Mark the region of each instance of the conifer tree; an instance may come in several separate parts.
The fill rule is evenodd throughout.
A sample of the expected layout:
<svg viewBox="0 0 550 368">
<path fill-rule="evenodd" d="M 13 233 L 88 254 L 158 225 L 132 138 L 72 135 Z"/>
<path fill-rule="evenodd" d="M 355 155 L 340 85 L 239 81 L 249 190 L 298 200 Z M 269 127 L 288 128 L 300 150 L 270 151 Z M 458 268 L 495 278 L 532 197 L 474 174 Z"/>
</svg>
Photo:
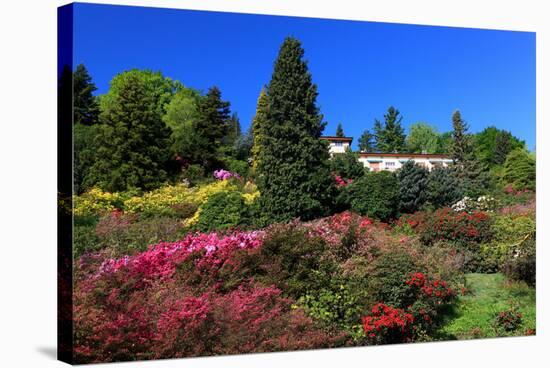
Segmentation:
<svg viewBox="0 0 550 368">
<path fill-rule="evenodd" d="M 367 128 L 360 137 L 358 142 L 359 150 L 363 152 L 371 152 L 375 151 L 374 135 L 370 133 L 370 132 Z"/>
<path fill-rule="evenodd" d="M 437 167 L 430 172 L 428 179 L 428 201 L 436 208 L 441 207 L 450 206 L 458 201 L 462 198 L 462 194 L 460 184 L 455 175 L 455 173 L 452 169 L 444 167 Z"/>
<path fill-rule="evenodd" d="M 490 180 L 486 168 L 476 159 L 472 142 L 471 137 L 468 133 L 468 125 L 462 118 L 460 111 L 456 110 L 453 114 L 452 118 L 453 128 L 453 142 L 451 150 L 451 154 L 454 164 L 455 175 L 458 179 L 464 194 L 472 197 L 476 197 L 486 192 Z"/>
<path fill-rule="evenodd" d="M 340 122 L 337 126 L 336 133 L 336 137 L 341 137 L 339 138 L 345 137 L 345 136 L 342 124 Z"/>
<path fill-rule="evenodd" d="M 117 75 L 111 83 L 109 100 L 101 114 L 96 155 L 94 163 L 85 179 L 87 186 L 97 185 L 106 191 L 123 191 L 131 189 L 140 189 L 149 190 L 160 186 L 167 178 L 166 164 L 169 158 L 170 149 L 169 144 L 170 129 L 167 128 L 158 112 L 158 97 L 154 92 L 153 86 L 147 82 L 148 75 L 137 71 L 131 71 Z"/>
<path fill-rule="evenodd" d="M 525 189 L 534 190 L 536 186 L 536 162 L 533 156 L 523 149 L 518 149 L 511 152 L 507 157 L 504 166 L 503 180 L 504 184 L 511 184 L 515 190 L 520 190 Z"/>
<path fill-rule="evenodd" d="M 73 81 L 74 124 L 92 125 L 98 122 L 99 111 L 99 106 L 95 96 L 93 96 L 93 92 L 97 90 L 97 88 L 93 82 L 91 77 L 83 64 L 79 64 L 74 72 Z"/>
<path fill-rule="evenodd" d="M 397 173 L 397 177 L 399 185 L 399 208 L 401 212 L 410 213 L 418 211 L 428 198 L 428 170 L 416 164 L 411 160 L 409 160 L 401 167 Z"/>
<path fill-rule="evenodd" d="M 375 130 L 376 147 L 378 151 L 386 153 L 393 153 L 402 152 L 406 149 L 405 140 L 405 135 L 403 127 L 401 125 L 402 117 L 399 111 L 392 106 L 390 106 L 387 112 L 384 116 L 384 126 L 379 120 L 375 120 L 374 130 Z"/>
<path fill-rule="evenodd" d="M 194 141 L 195 153 L 192 161 L 200 164 L 208 171 L 214 170 L 216 165 L 219 165 L 218 158 L 218 151 L 221 147 L 223 138 L 227 135 L 230 124 L 230 103 L 221 99 L 221 92 L 218 87 L 214 86 L 208 92 L 199 102 L 197 107 L 198 117 L 194 123 Z"/>
<path fill-rule="evenodd" d="M 262 138 L 264 134 L 262 130 L 266 120 L 267 116 L 267 96 L 264 88 L 263 87 L 258 98 L 257 103 L 256 113 L 253 119 L 251 127 L 252 131 L 253 144 L 251 149 L 252 161 L 252 166 L 254 170 L 257 168 L 259 160 L 260 153 L 262 145 Z"/>
<path fill-rule="evenodd" d="M 260 206 L 270 221 L 284 221 L 298 217 L 305 220 L 328 214 L 335 192 L 334 181 L 330 173 L 328 148 L 326 142 L 319 139 L 325 126 L 316 103 L 317 89 L 308 70 L 307 63 L 303 59 L 304 51 L 298 39 L 287 37 L 281 46 L 267 90 L 268 107 L 265 124 L 261 124 L 263 135 L 257 170 L 259 188 L 261 193 Z"/>
</svg>

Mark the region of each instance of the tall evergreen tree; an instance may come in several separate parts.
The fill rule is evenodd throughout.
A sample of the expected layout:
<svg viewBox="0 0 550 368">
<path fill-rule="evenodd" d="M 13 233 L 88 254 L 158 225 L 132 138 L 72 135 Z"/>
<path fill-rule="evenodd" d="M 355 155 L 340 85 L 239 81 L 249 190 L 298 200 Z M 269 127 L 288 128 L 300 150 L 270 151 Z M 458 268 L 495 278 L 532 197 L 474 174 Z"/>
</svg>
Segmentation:
<svg viewBox="0 0 550 368">
<path fill-rule="evenodd" d="M 443 167 L 437 167 L 430 172 L 428 179 L 428 199 L 431 204 L 436 207 L 441 207 L 450 206 L 462 198 L 462 194 L 460 184 L 455 175 L 455 173 L 452 169 Z"/>
<path fill-rule="evenodd" d="M 252 166 L 254 170 L 257 168 L 259 160 L 260 152 L 262 148 L 263 132 L 263 127 L 265 124 L 267 117 L 267 109 L 268 107 L 267 96 L 264 88 L 263 87 L 258 98 L 257 103 L 256 113 L 251 124 L 253 143 L 251 151 L 252 159 Z"/>
<path fill-rule="evenodd" d="M 375 120 L 374 130 L 375 130 L 376 147 L 378 151 L 386 153 L 402 152 L 406 149 L 405 140 L 405 135 L 403 127 L 401 125 L 402 117 L 399 111 L 392 106 L 390 106 L 387 112 L 384 116 L 384 126 L 379 120 Z"/>
<path fill-rule="evenodd" d="M 451 155 L 455 165 L 464 165 L 464 163 L 472 158 L 472 146 L 470 137 L 467 133 L 468 127 L 467 123 L 463 120 L 460 111 L 456 110 L 452 116 L 453 134 L 452 132 L 453 142 L 451 150 Z"/>
<path fill-rule="evenodd" d="M 97 88 L 93 82 L 91 77 L 83 64 L 79 64 L 74 72 L 73 81 L 74 124 L 92 125 L 97 123 L 100 110 L 97 100 L 93 93 Z"/>
<path fill-rule="evenodd" d="M 106 191 L 123 191 L 136 188 L 148 190 L 158 187 L 167 179 L 166 165 L 169 158 L 169 142 L 170 130 L 166 126 L 158 112 L 158 98 L 146 75 L 132 71 L 117 75 L 112 82 L 109 94 L 109 102 L 100 115 L 101 124 L 97 138 L 96 153 L 94 163 L 85 179 L 87 186 L 97 185 Z"/>
<path fill-rule="evenodd" d="M 217 86 L 211 87 L 205 97 L 200 100 L 197 107 L 198 117 L 194 124 L 194 135 L 196 151 L 194 156 L 193 161 L 199 163 L 208 170 L 213 170 L 218 163 L 218 151 L 223 143 L 222 141 L 228 132 L 230 124 L 230 103 L 221 99 L 221 92 Z"/>
<path fill-rule="evenodd" d="M 455 173 L 461 186 L 462 192 L 466 195 L 475 197 L 485 193 L 488 187 L 490 179 L 487 170 L 481 162 L 475 158 L 473 143 L 471 137 L 468 133 L 468 126 L 458 110 L 453 113 L 452 119 L 453 127 L 453 142 L 451 150 L 451 154 L 454 164 Z"/>
<path fill-rule="evenodd" d="M 328 146 L 320 138 L 325 125 L 316 103 L 317 89 L 308 70 L 307 63 L 303 59 L 304 51 L 298 39 L 289 37 L 284 40 L 275 63 L 272 78 L 267 88 L 268 107 L 266 120 L 262 127 L 263 135 L 257 170 L 259 188 L 261 193 L 260 206 L 271 221 L 285 221 L 294 218 L 310 219 L 327 214 L 332 203 L 335 192 L 334 182 L 330 172 Z"/>
<path fill-rule="evenodd" d="M 536 163 L 535 158 L 524 149 L 518 149 L 509 153 L 504 164 L 504 170 L 502 178 L 504 184 L 511 184 L 515 190 L 520 190 L 525 189 L 536 190 Z"/>
<path fill-rule="evenodd" d="M 401 167 L 397 173 L 397 178 L 399 185 L 399 211 L 406 213 L 411 213 L 417 211 L 424 205 L 428 198 L 428 170 L 416 164 L 411 160 L 409 160 Z"/>
<path fill-rule="evenodd" d="M 336 137 L 341 137 L 339 138 L 345 137 L 345 136 L 342 124 L 340 123 L 338 123 L 336 131 Z"/>
<path fill-rule="evenodd" d="M 358 142 L 359 150 L 365 152 L 371 152 L 375 151 L 375 148 L 374 135 L 370 133 L 370 132 L 367 128 L 360 137 Z"/>
</svg>

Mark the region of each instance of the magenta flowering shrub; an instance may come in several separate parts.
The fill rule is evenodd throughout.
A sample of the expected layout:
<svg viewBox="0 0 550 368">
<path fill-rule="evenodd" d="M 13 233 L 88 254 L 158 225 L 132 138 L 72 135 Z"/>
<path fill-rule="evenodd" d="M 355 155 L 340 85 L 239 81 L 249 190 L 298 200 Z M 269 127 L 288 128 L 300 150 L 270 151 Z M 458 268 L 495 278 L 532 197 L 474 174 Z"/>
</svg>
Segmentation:
<svg viewBox="0 0 550 368">
<path fill-rule="evenodd" d="M 264 231 L 230 233 L 225 235 L 214 233 L 189 235 L 180 241 L 154 245 L 144 252 L 131 256 L 105 259 L 105 254 L 89 254 L 82 257 L 76 266 L 75 311 L 75 331 L 76 359 L 79 363 L 211 355 L 325 347 L 345 344 L 345 333 L 332 334 L 323 330 L 300 309 L 291 308 L 294 302 L 275 286 L 257 283 L 251 278 L 242 278 L 240 283 L 232 288 L 222 288 L 224 276 L 219 271 L 229 272 L 242 266 L 237 256 L 243 253 L 256 254 L 263 241 Z"/>
<path fill-rule="evenodd" d="M 236 173 L 231 172 L 223 169 L 218 169 L 220 170 L 215 170 L 213 174 L 214 177 L 219 180 L 227 180 L 233 178 L 240 178 L 240 176 Z"/>
</svg>

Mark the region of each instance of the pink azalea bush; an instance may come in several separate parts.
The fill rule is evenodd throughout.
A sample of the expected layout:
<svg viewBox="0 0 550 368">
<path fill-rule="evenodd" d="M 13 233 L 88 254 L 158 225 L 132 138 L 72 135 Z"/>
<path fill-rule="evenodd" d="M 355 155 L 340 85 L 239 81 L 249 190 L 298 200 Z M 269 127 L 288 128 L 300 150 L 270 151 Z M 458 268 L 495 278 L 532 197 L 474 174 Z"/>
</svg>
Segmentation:
<svg viewBox="0 0 550 368">
<path fill-rule="evenodd" d="M 231 172 L 223 169 L 218 169 L 220 170 L 215 170 L 213 174 L 216 179 L 221 180 L 227 180 L 233 178 L 240 178 L 240 176 L 236 173 Z"/>
</svg>

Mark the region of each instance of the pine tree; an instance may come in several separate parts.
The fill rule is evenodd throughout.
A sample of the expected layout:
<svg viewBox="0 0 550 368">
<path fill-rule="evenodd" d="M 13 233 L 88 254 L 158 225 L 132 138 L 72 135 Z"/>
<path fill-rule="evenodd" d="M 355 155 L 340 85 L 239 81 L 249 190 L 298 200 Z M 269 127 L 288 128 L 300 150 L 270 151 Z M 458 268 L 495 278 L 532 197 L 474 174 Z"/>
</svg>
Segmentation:
<svg viewBox="0 0 550 368">
<path fill-rule="evenodd" d="M 339 138 L 345 137 L 345 136 L 342 124 L 340 122 L 337 126 L 336 133 L 336 137 L 341 137 Z"/>
<path fill-rule="evenodd" d="M 83 64 L 79 64 L 76 68 L 73 79 L 74 122 L 75 124 L 92 125 L 98 122 L 99 111 L 99 106 L 97 101 L 93 94 L 97 89 L 91 77 Z"/>
<path fill-rule="evenodd" d="M 319 139 L 325 126 L 316 103 L 317 89 L 307 68 L 307 64 L 303 59 L 304 51 L 298 39 L 289 37 L 282 43 L 267 90 L 268 109 L 265 124 L 261 124 L 263 135 L 257 170 L 259 188 L 261 193 L 260 206 L 270 221 L 284 221 L 298 217 L 306 220 L 327 214 L 332 203 L 335 191 L 334 181 L 330 173 L 328 148 L 326 142 Z"/>
<path fill-rule="evenodd" d="M 405 135 L 404 130 L 401 125 L 402 117 L 399 111 L 392 106 L 390 106 L 387 112 L 384 116 L 384 126 L 379 120 L 375 120 L 374 130 L 375 130 L 376 147 L 379 152 L 390 153 L 402 152 L 406 149 L 405 140 Z"/>
<path fill-rule="evenodd" d="M 472 147 L 470 136 L 467 134 L 468 126 L 466 122 L 462 119 L 460 111 L 456 110 L 452 115 L 453 135 L 453 142 L 451 150 L 451 155 L 455 165 L 463 165 L 468 160 L 470 160 L 473 152 Z"/>
<path fill-rule="evenodd" d="M 94 163 L 85 179 L 86 187 L 97 185 L 106 191 L 123 191 L 135 188 L 149 190 L 160 186 L 167 178 L 166 164 L 169 158 L 169 139 L 170 131 L 162 120 L 157 110 L 158 98 L 144 75 L 136 72 L 127 72 L 116 76 L 111 85 L 111 89 L 116 86 L 115 90 L 110 91 L 109 100 L 101 114 Z"/>
<path fill-rule="evenodd" d="M 358 143 L 359 149 L 360 151 L 365 152 L 371 152 L 375 151 L 374 135 L 370 133 L 368 129 L 363 132 L 363 133 L 359 139 Z"/>
<path fill-rule="evenodd" d="M 459 181 L 463 193 L 469 196 L 476 197 L 484 193 L 487 189 L 490 180 L 486 168 L 475 158 L 471 136 L 467 133 L 468 127 L 467 123 L 463 120 L 458 110 L 453 113 L 452 119 L 453 127 L 453 142 L 451 150 L 451 154 L 454 164 L 455 174 Z"/>
<path fill-rule="evenodd" d="M 268 105 L 267 100 L 267 96 L 264 88 L 263 87 L 258 98 L 257 103 L 256 113 L 253 119 L 252 124 L 252 131 L 253 143 L 251 151 L 252 159 L 252 165 L 254 171 L 257 168 L 259 160 L 260 153 L 262 145 L 263 133 L 262 128 L 267 118 L 267 109 Z"/>
<path fill-rule="evenodd" d="M 417 211 L 424 205 L 428 198 L 428 170 L 416 164 L 411 160 L 409 160 L 401 167 L 397 173 L 397 177 L 399 185 L 399 208 L 401 212 L 410 213 Z"/>
<path fill-rule="evenodd" d="M 194 146 L 196 150 L 192 161 L 200 164 L 208 171 L 214 170 L 216 165 L 219 165 L 218 152 L 229 129 L 230 125 L 230 103 L 221 99 L 221 91 L 215 86 L 211 87 L 205 97 L 200 100 L 197 107 L 198 117 L 194 123 L 194 138 L 195 142 Z"/>
<path fill-rule="evenodd" d="M 450 206 L 460 200 L 463 196 L 458 179 L 456 178 L 455 173 L 452 169 L 443 167 L 437 167 L 430 172 L 428 179 L 428 201 L 435 207 L 441 207 Z"/>
</svg>

